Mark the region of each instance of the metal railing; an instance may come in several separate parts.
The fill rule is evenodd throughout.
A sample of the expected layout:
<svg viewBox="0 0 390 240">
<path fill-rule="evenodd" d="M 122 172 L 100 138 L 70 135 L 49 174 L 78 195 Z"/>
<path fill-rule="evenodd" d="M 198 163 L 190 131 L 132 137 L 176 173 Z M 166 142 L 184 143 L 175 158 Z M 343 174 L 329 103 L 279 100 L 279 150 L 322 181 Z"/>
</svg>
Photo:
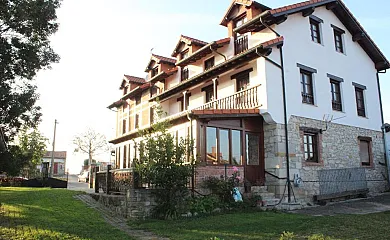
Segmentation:
<svg viewBox="0 0 390 240">
<path fill-rule="evenodd" d="M 260 106 L 258 96 L 258 89 L 260 85 L 259 85 L 254 86 L 254 87 L 237 92 L 235 94 L 219 99 L 209 102 L 199 107 L 193 109 L 193 110 L 197 110 L 220 109 L 251 109 L 256 108 Z"/>
<path fill-rule="evenodd" d="M 239 54 L 247 50 L 248 50 L 248 36 L 244 35 L 246 36 L 239 36 L 234 42 L 235 55 Z"/>
</svg>

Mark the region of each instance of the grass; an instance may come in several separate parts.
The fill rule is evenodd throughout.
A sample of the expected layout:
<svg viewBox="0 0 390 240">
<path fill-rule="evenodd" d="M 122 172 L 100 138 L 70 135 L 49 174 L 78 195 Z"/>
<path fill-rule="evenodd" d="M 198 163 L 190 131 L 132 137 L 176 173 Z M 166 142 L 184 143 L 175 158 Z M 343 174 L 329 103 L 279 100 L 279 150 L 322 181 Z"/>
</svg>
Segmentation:
<svg viewBox="0 0 390 240">
<path fill-rule="evenodd" d="M 283 231 L 294 232 L 298 239 L 305 239 L 313 234 L 323 234 L 338 239 L 357 239 L 372 240 L 390 239 L 390 231 L 389 227 L 390 219 L 390 212 L 365 215 L 345 215 L 316 217 L 303 215 L 272 212 L 255 212 L 235 213 L 188 219 L 183 219 L 172 221 L 148 220 L 140 222 L 129 222 L 131 226 L 152 231 L 159 235 L 168 237 L 173 240 L 181 240 L 185 239 L 196 240 L 203 240 L 218 237 L 225 240 L 236 239 L 244 240 L 261 239 L 278 239 Z"/>
<path fill-rule="evenodd" d="M 77 240 L 86 239 L 131 239 L 129 236 L 105 222 L 98 212 L 88 207 L 80 201 L 73 198 L 73 196 L 81 193 L 62 189 L 36 188 L 12 188 L 0 187 L 0 201 L 3 212 L 0 216 L 0 239 L 73 239 Z"/>
</svg>

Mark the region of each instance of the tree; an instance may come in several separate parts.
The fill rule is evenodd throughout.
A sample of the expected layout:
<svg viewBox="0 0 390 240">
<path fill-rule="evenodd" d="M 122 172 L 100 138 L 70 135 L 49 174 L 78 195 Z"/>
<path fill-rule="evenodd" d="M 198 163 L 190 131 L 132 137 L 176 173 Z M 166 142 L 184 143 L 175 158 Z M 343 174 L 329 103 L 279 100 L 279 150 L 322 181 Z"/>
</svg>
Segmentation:
<svg viewBox="0 0 390 240">
<path fill-rule="evenodd" d="M 0 0 L 0 110 L 0 121 L 4 126 L 5 135 L 12 140 L 22 126 L 35 128 L 40 121 L 41 116 L 40 112 L 41 108 L 35 104 L 39 96 L 36 92 L 36 87 L 32 80 L 40 69 L 49 69 L 51 63 L 59 62 L 59 56 L 55 54 L 50 45 L 49 37 L 57 31 L 58 27 L 56 11 L 60 6 L 61 0 Z"/>
<path fill-rule="evenodd" d="M 87 129 L 86 132 L 85 132 L 74 137 L 73 142 L 73 143 L 76 147 L 75 152 L 81 152 L 87 154 L 88 154 L 88 165 L 91 165 L 93 156 L 97 155 L 106 151 L 108 151 L 108 145 L 105 136 L 99 133 L 98 133 L 92 129 Z"/>
<path fill-rule="evenodd" d="M 192 152 L 193 148 L 193 143 L 192 139 L 181 139 L 177 142 L 172 134 L 168 132 L 170 125 L 169 121 L 157 121 L 150 129 L 138 131 L 141 140 L 138 144 L 140 154 L 139 159 L 135 159 L 134 163 L 136 171 L 141 175 L 141 182 L 153 184 L 156 188 L 153 192 L 157 206 L 153 207 L 154 216 L 158 218 L 177 218 L 185 208 L 186 202 L 186 198 L 189 192 L 187 186 L 189 179 L 192 175 L 195 162 Z M 162 108 L 159 104 L 155 110 L 157 118 L 161 118 L 163 114 Z"/>
<path fill-rule="evenodd" d="M 23 171 L 23 175 L 29 177 L 36 173 L 36 166 L 42 162 L 42 158 L 46 151 L 46 146 L 48 139 L 43 136 L 37 129 L 30 129 L 25 126 L 19 134 L 17 138 L 16 144 L 10 146 L 9 152 L 3 155 L 8 157 L 1 158 L 0 165 L 0 171 L 5 171 L 9 175 L 13 176 L 18 175 Z"/>
</svg>

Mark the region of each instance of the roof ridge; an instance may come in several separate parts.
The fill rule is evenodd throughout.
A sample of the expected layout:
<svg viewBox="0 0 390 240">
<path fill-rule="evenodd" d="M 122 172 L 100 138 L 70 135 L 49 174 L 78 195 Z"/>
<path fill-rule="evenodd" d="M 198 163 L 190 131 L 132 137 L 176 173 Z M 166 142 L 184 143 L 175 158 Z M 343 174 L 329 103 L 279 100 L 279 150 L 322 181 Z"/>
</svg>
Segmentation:
<svg viewBox="0 0 390 240">
<path fill-rule="evenodd" d="M 209 43 L 204 41 L 203 41 L 196 38 L 191 37 L 181 34 L 181 37 L 188 39 L 188 40 L 197 42 L 202 44 L 206 44 L 205 45 Z"/>
<path fill-rule="evenodd" d="M 155 54 L 152 53 L 152 56 L 158 58 L 159 60 L 163 60 L 168 61 L 174 63 L 176 62 L 176 59 L 172 58 L 159 55 Z"/>
</svg>

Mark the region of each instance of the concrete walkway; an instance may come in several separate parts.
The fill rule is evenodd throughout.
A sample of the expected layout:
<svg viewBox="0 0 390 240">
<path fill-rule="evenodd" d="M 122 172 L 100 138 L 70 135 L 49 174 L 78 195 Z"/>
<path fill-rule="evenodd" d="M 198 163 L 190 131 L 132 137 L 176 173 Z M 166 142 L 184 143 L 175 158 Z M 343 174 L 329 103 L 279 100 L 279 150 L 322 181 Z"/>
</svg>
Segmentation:
<svg viewBox="0 0 390 240">
<path fill-rule="evenodd" d="M 127 220 L 113 213 L 107 208 L 104 206 L 100 204 L 87 194 L 82 194 L 84 195 L 76 195 L 75 198 L 82 201 L 83 202 L 91 208 L 93 208 L 99 212 L 100 212 L 103 217 L 107 223 L 108 223 L 114 227 L 126 233 L 130 236 L 136 239 L 145 240 L 169 240 L 169 238 L 165 238 L 159 237 L 156 235 L 148 231 L 131 229 L 127 224 Z"/>
<path fill-rule="evenodd" d="M 378 196 L 362 199 L 358 199 L 346 201 L 341 202 L 329 203 L 325 206 L 318 206 L 310 207 L 298 210 L 290 211 L 293 213 L 297 213 L 310 215 L 315 216 L 332 216 L 340 214 L 366 214 L 390 211 L 390 193 L 385 193 Z"/>
</svg>

